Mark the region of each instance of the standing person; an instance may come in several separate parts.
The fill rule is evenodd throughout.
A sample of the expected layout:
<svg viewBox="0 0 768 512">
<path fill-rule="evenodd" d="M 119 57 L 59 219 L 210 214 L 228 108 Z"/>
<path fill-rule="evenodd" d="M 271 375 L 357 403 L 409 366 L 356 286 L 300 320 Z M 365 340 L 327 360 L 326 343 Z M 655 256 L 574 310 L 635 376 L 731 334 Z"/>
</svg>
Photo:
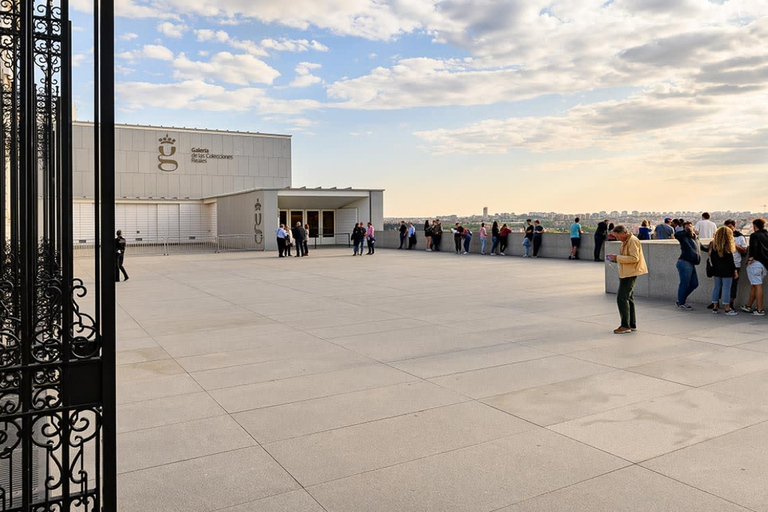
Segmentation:
<svg viewBox="0 0 768 512">
<path fill-rule="evenodd" d="M 492 225 L 492 242 L 491 255 L 497 255 L 497 249 L 499 241 L 499 226 L 497 221 L 494 221 Z"/>
<path fill-rule="evenodd" d="M 455 254 L 460 254 L 461 250 L 461 243 L 462 239 L 463 227 L 457 222 L 454 227 L 450 230 L 453 235 L 455 248 Z"/>
<path fill-rule="evenodd" d="M 614 223 L 609 223 L 608 228 L 607 237 L 607 241 L 615 241 L 617 240 L 613 232 L 614 227 Z"/>
<path fill-rule="evenodd" d="M 464 250 L 463 254 L 465 255 L 469 254 L 469 249 L 472 236 L 472 232 L 471 231 L 468 227 L 464 227 L 463 230 L 462 234 L 463 240 Z"/>
<path fill-rule="evenodd" d="M 303 241 L 303 245 L 304 255 L 307 256 L 309 255 L 308 244 L 308 242 L 310 234 L 310 229 L 308 224 L 305 224 L 304 227 L 305 235 Z"/>
<path fill-rule="evenodd" d="M 285 234 L 285 238 L 286 250 L 285 255 L 289 257 L 291 256 L 291 249 L 294 245 L 294 240 L 292 230 L 289 225 L 284 227 Z"/>
<path fill-rule="evenodd" d="M 730 307 L 730 292 L 732 284 L 736 271 L 734 256 L 736 249 L 732 230 L 725 226 L 721 226 L 715 233 L 713 239 L 708 246 L 708 251 L 712 269 L 712 275 L 714 279 L 714 283 L 711 302 L 711 308 L 714 313 L 718 313 L 720 303 L 724 304 L 725 314 L 731 316 L 735 315 L 738 313 Z"/>
<path fill-rule="evenodd" d="M 482 221 L 479 233 L 480 237 L 481 245 L 481 255 L 485 255 L 485 251 L 487 239 L 487 231 L 485 227 L 485 223 L 483 222 Z"/>
<path fill-rule="evenodd" d="M 764 316 L 765 312 L 763 308 L 763 282 L 766 276 L 768 265 L 768 231 L 765 230 L 766 219 L 758 218 L 753 221 L 753 232 L 750 236 L 749 245 L 749 256 L 747 262 L 747 275 L 751 284 L 749 299 L 747 305 L 741 307 L 742 310 L 758 316 Z M 753 304 L 756 304 L 756 309 L 752 308 Z"/>
<path fill-rule="evenodd" d="M 293 237 L 295 243 L 296 251 L 296 257 L 304 256 L 303 250 L 304 246 L 304 240 L 305 234 L 304 229 L 301 222 L 297 222 L 295 226 L 292 231 Z"/>
<path fill-rule="evenodd" d="M 543 239 L 544 228 L 541 225 L 540 220 L 536 219 L 534 223 L 533 248 L 533 257 L 538 258 Z"/>
<path fill-rule="evenodd" d="M 417 240 L 416 233 L 416 229 L 411 221 L 408 226 L 408 250 L 412 250 L 416 246 Z"/>
<path fill-rule="evenodd" d="M 358 226 L 359 231 L 360 235 L 359 240 L 359 251 L 360 255 L 363 255 L 363 250 L 365 243 L 367 230 L 366 230 L 364 222 L 361 221 Z"/>
<path fill-rule="evenodd" d="M 684 219 L 680 218 L 674 221 L 674 232 L 677 233 L 684 230 L 683 224 L 684 225 L 686 221 Z"/>
<path fill-rule="evenodd" d="M 600 255 L 604 241 L 605 242 L 608 232 L 608 218 L 598 223 L 597 228 L 594 235 L 594 261 L 601 261 Z"/>
<path fill-rule="evenodd" d="M 648 220 L 643 220 L 638 230 L 638 238 L 641 240 L 650 240 L 652 231 L 650 224 Z"/>
<path fill-rule="evenodd" d="M 121 230 L 117 230 L 115 241 L 116 252 L 115 267 L 115 278 L 116 282 L 120 282 L 120 273 L 122 273 L 126 282 L 129 278 L 129 277 L 124 267 L 124 258 L 126 247 L 126 240 L 123 238 Z"/>
<path fill-rule="evenodd" d="M 373 255 L 375 252 L 375 231 L 373 226 L 371 222 L 367 223 L 366 237 L 368 244 L 368 255 Z"/>
<path fill-rule="evenodd" d="M 499 232 L 499 253 L 501 256 L 505 256 L 505 251 L 508 245 L 508 237 L 511 232 L 511 230 L 505 222 L 501 228 Z"/>
<path fill-rule="evenodd" d="M 285 228 L 284 224 L 280 224 L 280 226 L 275 230 L 277 242 L 279 257 L 285 257 L 284 254 L 286 250 L 287 245 Z"/>
<path fill-rule="evenodd" d="M 687 311 L 694 309 L 687 303 L 687 299 L 693 291 L 697 288 L 699 283 L 697 274 L 696 267 L 700 262 L 700 244 L 691 222 L 686 221 L 683 225 L 683 230 L 676 232 L 675 237 L 680 244 L 681 252 L 676 264 L 679 275 L 679 284 L 677 296 L 676 306 Z"/>
<path fill-rule="evenodd" d="M 717 229 L 717 225 L 710 220 L 710 214 L 707 212 L 703 212 L 701 216 L 701 220 L 697 222 L 694 229 L 699 238 L 712 238 L 714 234 Z"/>
<path fill-rule="evenodd" d="M 524 248 L 524 253 L 523 257 L 527 259 L 530 255 L 530 251 L 534 235 L 534 227 L 532 223 L 531 219 L 527 219 L 526 222 L 524 238 L 523 242 Z"/>
<path fill-rule="evenodd" d="M 637 277 L 648 273 L 646 264 L 639 239 L 631 234 L 623 225 L 616 225 L 612 231 L 617 240 L 622 242 L 619 255 L 613 254 L 608 255 L 608 260 L 619 263 L 619 272 L 620 282 L 617 297 L 617 304 L 621 319 L 621 325 L 614 330 L 614 334 L 624 334 L 637 330 L 635 306 L 633 294 Z"/>
<path fill-rule="evenodd" d="M 734 253 L 734 263 L 736 268 L 730 294 L 730 308 L 735 309 L 735 301 L 738 290 L 738 285 L 741 269 L 743 259 L 743 255 L 747 255 L 748 246 L 745 238 L 742 233 L 736 230 L 736 222 L 730 219 L 725 221 L 725 226 L 732 230 L 733 234 L 736 251 Z"/>
<path fill-rule="evenodd" d="M 432 250 L 438 252 L 441 250 L 441 241 L 443 233 L 443 230 L 441 222 L 439 219 L 436 219 L 434 224 L 432 228 Z"/>
<path fill-rule="evenodd" d="M 580 246 L 581 239 L 581 235 L 583 232 L 582 228 L 580 224 L 580 218 L 576 217 L 573 224 L 570 227 L 571 252 L 568 258 L 570 260 L 576 260 L 580 259 L 578 255 L 578 250 Z"/>
<path fill-rule="evenodd" d="M 425 220 L 424 229 L 426 251 L 431 251 L 432 241 L 432 226 L 429 220 Z"/>
<path fill-rule="evenodd" d="M 353 244 L 353 256 L 356 256 L 358 253 L 358 249 L 360 244 L 360 240 L 363 236 L 362 232 L 361 234 L 360 226 L 356 223 L 351 234 L 351 240 Z M 362 255 L 362 248 L 360 251 L 360 255 Z"/>
<path fill-rule="evenodd" d="M 403 249 L 403 245 L 406 238 L 407 233 L 408 229 L 404 220 L 400 223 L 399 230 L 399 236 L 400 244 L 398 248 L 399 249 Z"/>
<path fill-rule="evenodd" d="M 656 226 L 654 230 L 656 240 L 661 240 L 672 239 L 674 235 L 674 229 L 671 223 L 672 218 L 666 217 L 663 223 Z"/>
</svg>

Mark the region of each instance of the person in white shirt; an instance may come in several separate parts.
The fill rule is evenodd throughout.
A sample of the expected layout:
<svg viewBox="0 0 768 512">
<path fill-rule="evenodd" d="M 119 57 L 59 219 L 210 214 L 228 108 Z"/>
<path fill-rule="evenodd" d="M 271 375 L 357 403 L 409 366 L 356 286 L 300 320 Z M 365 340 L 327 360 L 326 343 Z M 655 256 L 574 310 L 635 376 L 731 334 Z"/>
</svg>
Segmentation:
<svg viewBox="0 0 768 512">
<path fill-rule="evenodd" d="M 710 215 L 707 211 L 701 214 L 702 219 L 695 224 L 694 229 L 700 239 L 703 238 L 713 238 L 715 233 L 717 229 L 717 225 L 710 220 Z"/>
<path fill-rule="evenodd" d="M 284 253 L 286 252 L 287 245 L 286 236 L 286 232 L 283 224 L 279 224 L 281 225 L 275 230 L 277 241 L 279 257 L 284 257 Z"/>
</svg>

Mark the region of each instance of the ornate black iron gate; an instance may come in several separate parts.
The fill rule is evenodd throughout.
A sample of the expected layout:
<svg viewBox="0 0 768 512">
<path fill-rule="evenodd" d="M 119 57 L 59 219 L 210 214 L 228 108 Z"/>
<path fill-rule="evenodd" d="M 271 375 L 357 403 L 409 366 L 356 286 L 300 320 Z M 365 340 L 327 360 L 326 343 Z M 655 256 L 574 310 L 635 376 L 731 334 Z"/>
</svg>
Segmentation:
<svg viewBox="0 0 768 512">
<path fill-rule="evenodd" d="M 0 0 L 0 130 L 2 179 L 0 183 L 0 209 L 4 214 L 0 227 L 0 512 L 25 512 L 116 511 L 114 245 L 114 153 L 113 18 L 112 1 L 94 3 L 95 104 L 94 145 L 96 232 L 101 238 L 92 276 L 86 281 L 76 276 L 72 245 L 72 154 L 71 31 L 68 0 Z"/>
</svg>

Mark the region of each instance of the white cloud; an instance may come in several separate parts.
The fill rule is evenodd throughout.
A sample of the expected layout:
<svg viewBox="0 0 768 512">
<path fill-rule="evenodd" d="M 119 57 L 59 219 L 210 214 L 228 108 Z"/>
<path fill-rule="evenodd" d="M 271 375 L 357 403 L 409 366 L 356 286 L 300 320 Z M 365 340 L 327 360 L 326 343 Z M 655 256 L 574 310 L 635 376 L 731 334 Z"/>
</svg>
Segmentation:
<svg viewBox="0 0 768 512">
<path fill-rule="evenodd" d="M 295 67 L 296 77 L 290 84 L 290 87 L 306 87 L 323 82 L 320 78 L 312 74 L 312 70 L 321 68 L 321 65 L 316 63 L 301 62 Z"/>
<path fill-rule="evenodd" d="M 163 22 L 157 25 L 157 29 L 159 32 L 168 37 L 175 38 L 182 38 L 184 34 L 188 29 L 187 25 L 181 24 L 176 24 L 169 22 Z"/>
<path fill-rule="evenodd" d="M 141 49 L 132 51 L 119 53 L 117 56 L 131 61 L 138 60 L 143 58 L 169 61 L 173 60 L 174 56 L 173 52 L 165 46 L 159 45 L 144 45 Z"/>
<path fill-rule="evenodd" d="M 199 42 L 213 41 L 222 43 L 227 42 L 230 38 L 229 34 L 225 31 L 221 30 L 216 31 L 209 29 L 200 29 L 195 31 L 195 33 Z"/>
<path fill-rule="evenodd" d="M 249 54 L 234 55 L 228 52 L 221 52 L 212 56 L 209 61 L 191 61 L 183 52 L 173 62 L 175 70 L 174 77 L 182 79 L 201 80 L 213 82 L 222 82 L 240 85 L 248 85 L 256 83 L 271 84 L 280 74 L 279 72 L 262 61 Z"/>
<path fill-rule="evenodd" d="M 120 34 L 119 39 L 122 40 L 129 41 L 135 39 L 139 37 L 138 34 L 132 33 L 125 33 L 121 35 Z"/>
</svg>

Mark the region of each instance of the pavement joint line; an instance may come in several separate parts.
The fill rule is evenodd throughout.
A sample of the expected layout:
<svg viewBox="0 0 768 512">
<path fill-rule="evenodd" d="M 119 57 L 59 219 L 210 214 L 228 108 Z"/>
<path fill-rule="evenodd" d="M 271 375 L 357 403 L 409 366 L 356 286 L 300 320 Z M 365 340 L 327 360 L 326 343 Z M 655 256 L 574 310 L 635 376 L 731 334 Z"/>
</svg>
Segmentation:
<svg viewBox="0 0 768 512">
<path fill-rule="evenodd" d="M 145 467 L 122 472 L 118 472 L 118 477 L 148 470 L 155 469 L 160 467 L 169 466 L 182 463 L 220 455 L 245 450 L 249 450 L 255 448 L 263 448 L 257 444 L 248 446 L 224 450 L 218 452 L 190 457 L 188 457 L 172 461 Z"/>
</svg>

